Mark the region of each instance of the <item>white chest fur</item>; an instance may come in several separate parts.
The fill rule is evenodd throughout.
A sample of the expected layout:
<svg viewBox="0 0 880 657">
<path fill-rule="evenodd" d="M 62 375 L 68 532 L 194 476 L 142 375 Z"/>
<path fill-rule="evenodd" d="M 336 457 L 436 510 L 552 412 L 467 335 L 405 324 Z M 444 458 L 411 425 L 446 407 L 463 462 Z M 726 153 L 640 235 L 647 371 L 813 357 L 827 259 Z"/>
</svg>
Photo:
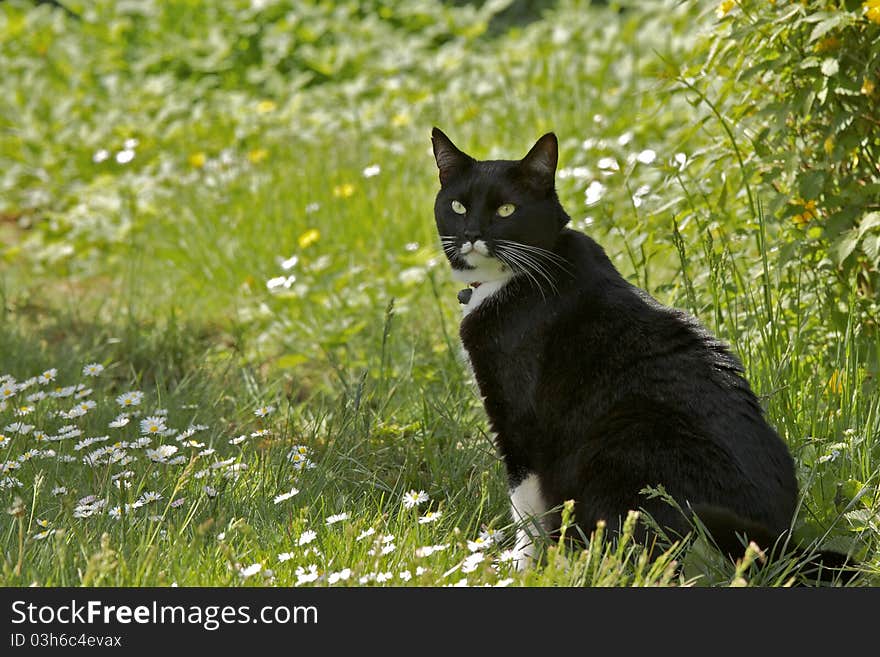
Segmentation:
<svg viewBox="0 0 880 657">
<path fill-rule="evenodd" d="M 537 556 L 537 548 L 534 541 L 540 534 L 540 530 L 543 526 L 541 516 L 546 513 L 548 509 L 541 490 L 539 477 L 532 472 L 510 492 L 510 498 L 513 521 L 518 525 L 516 531 L 516 542 L 514 548 L 514 563 L 517 570 L 522 570 L 532 563 Z"/>
<path fill-rule="evenodd" d="M 474 289 L 467 304 L 462 305 L 463 316 L 467 316 L 471 312 L 487 299 L 499 291 L 505 286 L 509 279 L 503 279 L 483 283 Z"/>
<path fill-rule="evenodd" d="M 464 260 L 473 268 L 465 270 L 453 270 L 453 277 L 460 281 L 469 285 L 479 283 L 474 289 L 468 302 L 462 306 L 463 316 L 466 316 L 487 299 L 500 291 L 514 275 L 505 264 L 497 259 L 488 255 L 488 248 L 482 240 L 477 240 L 471 248 L 470 243 L 465 243 L 462 249 Z"/>
</svg>

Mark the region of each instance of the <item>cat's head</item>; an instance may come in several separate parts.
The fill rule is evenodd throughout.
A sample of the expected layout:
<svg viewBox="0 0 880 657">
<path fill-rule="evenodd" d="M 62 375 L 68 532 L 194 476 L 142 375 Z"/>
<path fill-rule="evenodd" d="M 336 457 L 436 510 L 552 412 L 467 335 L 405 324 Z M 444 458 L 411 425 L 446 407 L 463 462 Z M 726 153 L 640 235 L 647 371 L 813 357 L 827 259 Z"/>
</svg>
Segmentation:
<svg viewBox="0 0 880 657">
<path fill-rule="evenodd" d="M 504 279 L 538 259 L 536 253 L 551 252 L 560 232 L 569 219 L 560 204 L 555 191 L 555 173 L 558 157 L 558 141 L 553 133 L 544 134 L 522 160 L 479 161 L 459 150 L 443 132 L 435 127 L 431 135 L 441 186 L 435 201 L 435 218 L 444 251 L 452 267 L 454 278 L 465 283 L 479 283 Z"/>
</svg>

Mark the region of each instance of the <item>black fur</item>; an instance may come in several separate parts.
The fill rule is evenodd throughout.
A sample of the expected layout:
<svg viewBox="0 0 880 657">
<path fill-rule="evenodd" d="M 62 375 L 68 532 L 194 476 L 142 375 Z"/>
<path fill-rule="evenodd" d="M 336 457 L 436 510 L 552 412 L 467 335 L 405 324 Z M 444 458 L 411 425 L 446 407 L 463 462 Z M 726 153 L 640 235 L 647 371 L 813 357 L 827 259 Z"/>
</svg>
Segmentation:
<svg viewBox="0 0 880 657">
<path fill-rule="evenodd" d="M 660 498 L 649 499 L 639 491 L 661 484 L 683 509 L 720 509 L 725 519 L 741 518 L 741 531 L 752 531 L 766 545 L 789 529 L 795 512 L 797 487 L 792 458 L 786 446 L 766 420 L 737 357 L 687 313 L 663 306 L 621 276 L 599 245 L 585 234 L 564 227 L 569 220 L 554 190 L 557 143 L 552 133 L 543 137 L 521 161 L 477 161 L 458 150 L 436 127 L 432 137 L 441 180 L 434 213 L 440 235 L 455 237 L 453 248 L 444 247 L 453 269 L 469 269 L 457 250 L 463 242 L 484 239 L 492 256 L 504 258 L 504 239 L 545 249 L 554 255 L 531 252 L 545 274 L 518 275 L 464 318 L 460 330 L 512 488 L 532 472 L 539 476 L 544 498 L 550 508 L 573 498 L 577 523 L 588 534 L 600 519 L 614 532 L 631 509 L 646 509 L 659 524 L 683 536 L 690 528 L 687 518 Z M 504 203 L 516 204 L 515 215 L 500 219 L 495 210 Z M 465 216 L 452 212 L 452 199 L 468 207 Z"/>
</svg>

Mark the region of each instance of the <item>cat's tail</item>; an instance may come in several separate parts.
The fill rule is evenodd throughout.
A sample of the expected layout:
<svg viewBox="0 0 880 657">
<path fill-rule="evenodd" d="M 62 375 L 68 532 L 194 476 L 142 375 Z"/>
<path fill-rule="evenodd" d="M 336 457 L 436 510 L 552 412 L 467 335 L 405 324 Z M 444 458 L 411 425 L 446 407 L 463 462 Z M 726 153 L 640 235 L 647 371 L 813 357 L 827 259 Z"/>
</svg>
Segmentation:
<svg viewBox="0 0 880 657">
<path fill-rule="evenodd" d="M 811 549 L 787 540 L 786 534 L 776 534 L 761 524 L 741 517 L 737 514 L 725 508 L 709 505 L 695 505 L 691 508 L 708 535 L 721 551 L 732 559 L 742 557 L 744 550 L 744 539 L 755 542 L 761 549 L 777 556 L 788 556 L 798 560 L 797 574 L 806 581 L 824 584 L 838 582 L 844 584 L 854 583 L 861 573 L 858 562 L 845 553 L 828 550 Z"/>
</svg>

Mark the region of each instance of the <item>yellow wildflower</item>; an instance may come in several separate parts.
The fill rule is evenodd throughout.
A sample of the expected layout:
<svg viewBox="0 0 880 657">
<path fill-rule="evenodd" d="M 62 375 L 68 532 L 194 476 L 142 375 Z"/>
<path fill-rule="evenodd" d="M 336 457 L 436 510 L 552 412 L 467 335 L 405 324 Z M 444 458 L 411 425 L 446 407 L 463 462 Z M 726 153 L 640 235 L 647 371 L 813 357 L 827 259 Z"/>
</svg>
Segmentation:
<svg viewBox="0 0 880 657">
<path fill-rule="evenodd" d="M 815 200 L 810 200 L 805 202 L 801 200 L 796 200 L 795 203 L 803 207 L 803 211 L 797 214 L 793 218 L 793 222 L 797 225 L 801 227 L 807 224 L 812 220 L 818 217 L 818 212 Z"/>
<path fill-rule="evenodd" d="M 818 41 L 814 49 L 819 53 L 823 53 L 836 50 L 840 47 L 841 43 L 840 39 L 835 36 L 829 36 Z"/>
<path fill-rule="evenodd" d="M 353 184 L 349 183 L 345 183 L 340 185 L 335 186 L 333 190 L 333 196 L 340 198 L 346 198 L 350 197 L 354 194 L 355 188 Z"/>
<path fill-rule="evenodd" d="M 880 0 L 868 0 L 862 4 L 865 15 L 868 20 L 877 24 L 880 24 Z"/>
<path fill-rule="evenodd" d="M 271 100 L 263 100 L 258 103 L 256 107 L 256 111 L 261 114 L 268 113 L 274 111 L 277 107 L 276 103 Z"/>
<path fill-rule="evenodd" d="M 205 153 L 201 152 L 197 152 L 190 155 L 188 159 L 190 165 L 196 168 L 201 168 L 205 165 L 206 161 L 206 157 Z"/>
<path fill-rule="evenodd" d="M 716 10 L 716 15 L 718 18 L 722 18 L 726 16 L 737 4 L 736 0 L 722 0 Z"/>
<path fill-rule="evenodd" d="M 267 150 L 262 148 L 249 151 L 247 155 L 249 161 L 255 164 L 259 163 L 267 159 L 269 154 Z"/>
<path fill-rule="evenodd" d="M 863 78 L 863 84 L 860 90 L 863 95 L 870 96 L 874 94 L 875 88 L 875 83 L 868 78 Z"/>
<path fill-rule="evenodd" d="M 828 382 L 828 387 L 830 391 L 836 393 L 841 394 L 843 391 L 843 382 L 844 374 L 839 370 L 834 370 L 831 375 Z"/>
<path fill-rule="evenodd" d="M 319 230 L 313 228 L 306 231 L 298 237 L 298 242 L 300 248 L 306 248 L 318 241 L 320 238 L 320 234 Z"/>
<path fill-rule="evenodd" d="M 826 154 L 830 157 L 833 153 L 835 143 L 834 136 L 832 135 L 827 137 L 823 145 L 824 150 Z"/>
<path fill-rule="evenodd" d="M 392 126 L 397 127 L 403 127 L 410 124 L 411 118 L 409 114 L 405 112 L 397 114 L 393 116 L 391 120 Z"/>
</svg>

